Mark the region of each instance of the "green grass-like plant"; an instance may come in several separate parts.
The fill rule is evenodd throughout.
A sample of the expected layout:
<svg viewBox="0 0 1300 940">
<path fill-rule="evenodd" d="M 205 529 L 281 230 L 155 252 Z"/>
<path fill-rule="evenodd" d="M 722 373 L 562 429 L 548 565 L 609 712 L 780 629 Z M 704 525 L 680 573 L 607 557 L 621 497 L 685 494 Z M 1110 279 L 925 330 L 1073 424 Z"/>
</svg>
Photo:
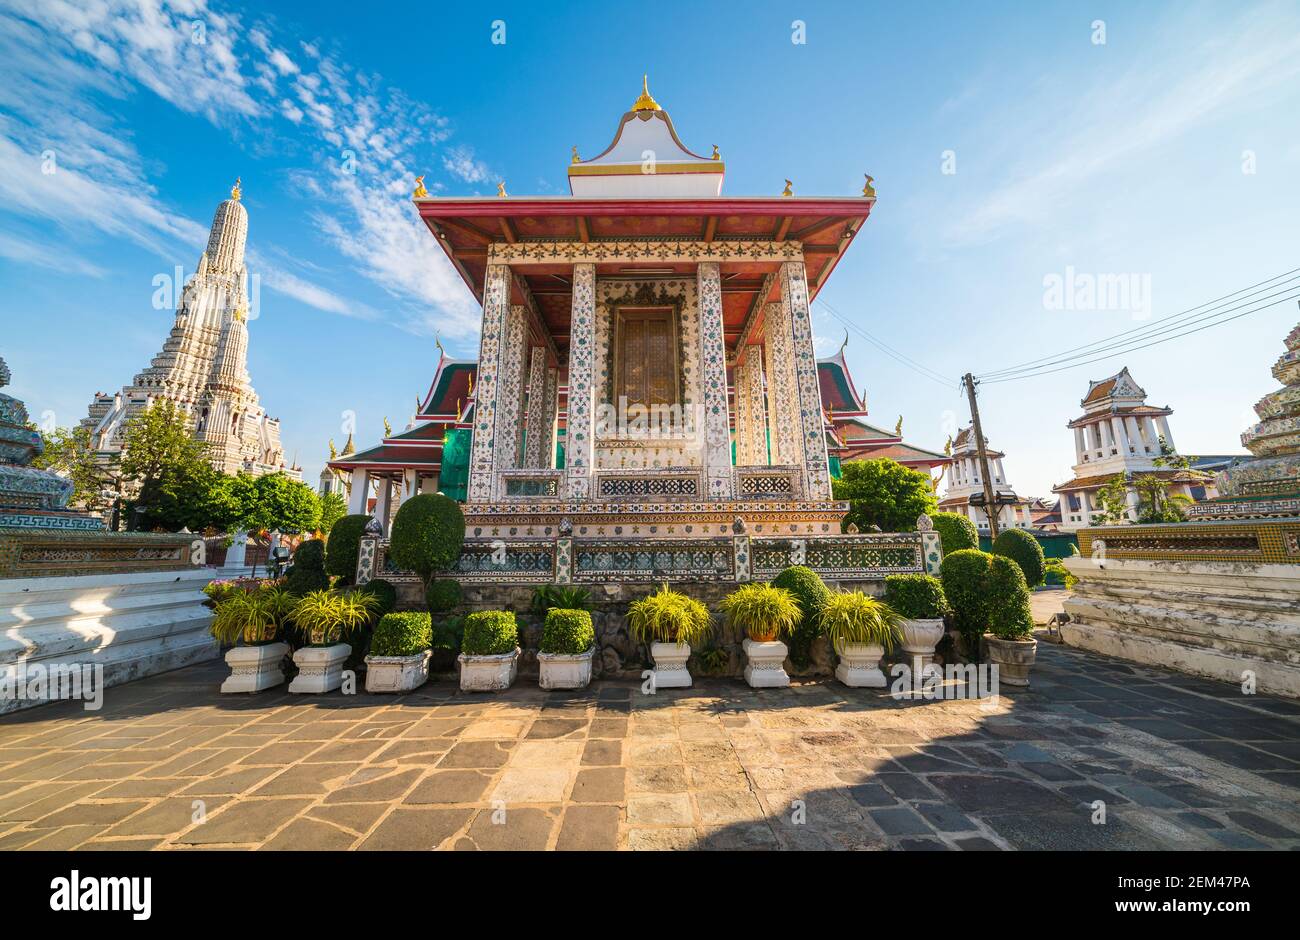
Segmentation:
<svg viewBox="0 0 1300 940">
<path fill-rule="evenodd" d="M 821 625 L 839 655 L 843 655 L 845 647 L 852 644 L 873 645 L 883 647 L 887 653 L 902 639 L 901 626 L 904 618 L 889 605 L 860 591 L 833 592 L 822 612 Z"/>
<path fill-rule="evenodd" d="M 885 579 L 885 602 L 903 618 L 913 620 L 942 618 L 949 608 L 939 579 L 931 575 L 917 573 L 888 575 Z"/>
<path fill-rule="evenodd" d="M 731 625 L 739 630 L 743 630 L 750 639 L 756 642 L 770 642 L 788 634 L 800 619 L 801 611 L 795 596 L 789 591 L 766 582 L 758 582 L 743 585 L 722 600 L 721 607 Z"/>
<path fill-rule="evenodd" d="M 576 586 L 560 585 L 541 585 L 534 590 L 530 607 L 534 613 L 545 615 L 550 609 L 579 610 L 590 610 L 592 606 L 591 594 L 588 589 Z"/>
<path fill-rule="evenodd" d="M 277 621 L 263 596 L 263 592 L 234 591 L 229 593 L 216 603 L 210 629 L 211 635 L 223 645 L 233 645 L 240 642 L 246 645 L 259 645 L 274 641 L 277 630 Z"/>
<path fill-rule="evenodd" d="M 417 655 L 431 648 L 432 640 L 432 626 L 429 614 L 416 612 L 395 612 L 385 614 L 379 621 L 371 638 L 370 654 L 376 656 L 408 656 Z"/>
<path fill-rule="evenodd" d="M 541 652 L 551 654 L 579 655 L 593 648 L 595 637 L 590 613 L 584 610 L 556 608 L 550 608 L 546 615 L 539 647 Z"/>
<path fill-rule="evenodd" d="M 660 590 L 629 604 L 628 615 L 629 631 L 639 642 L 695 645 L 712 634 L 712 617 L 702 603 L 671 589 L 665 583 Z"/>
<path fill-rule="evenodd" d="M 311 592 L 299 600 L 292 613 L 293 621 L 302 632 L 309 645 L 316 646 L 332 645 L 368 625 L 378 607 L 377 599 L 372 595 L 362 592 L 342 592 L 325 590 Z"/>
<path fill-rule="evenodd" d="M 464 620 L 464 632 L 461 644 L 462 653 L 469 656 L 499 655 L 512 652 L 518 645 L 518 631 L 515 615 L 512 611 L 482 611 L 468 614 Z"/>
</svg>

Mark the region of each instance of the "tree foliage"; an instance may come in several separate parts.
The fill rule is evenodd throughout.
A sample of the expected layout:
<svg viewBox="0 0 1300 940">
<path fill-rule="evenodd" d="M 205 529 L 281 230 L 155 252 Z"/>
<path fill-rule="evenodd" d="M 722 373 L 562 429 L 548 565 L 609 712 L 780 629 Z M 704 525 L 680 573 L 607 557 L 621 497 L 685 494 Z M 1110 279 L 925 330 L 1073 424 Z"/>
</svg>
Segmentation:
<svg viewBox="0 0 1300 940">
<path fill-rule="evenodd" d="M 867 460 L 843 464 L 841 479 L 833 483 L 834 498 L 851 502 L 850 510 L 843 521 L 844 528 L 853 523 L 862 531 L 874 525 L 887 532 L 914 531 L 920 514 L 931 514 L 936 510 L 937 502 L 927 475 L 887 458 Z"/>
<path fill-rule="evenodd" d="M 942 549 L 944 556 L 963 549 L 979 549 L 978 529 L 968 517 L 959 513 L 945 512 L 936 512 L 931 516 L 935 531 L 939 534 Z"/>
<path fill-rule="evenodd" d="M 329 533 L 336 522 L 347 514 L 347 503 L 342 494 L 335 492 L 328 492 L 319 497 L 320 512 L 317 527 L 322 533 Z"/>
<path fill-rule="evenodd" d="M 79 425 L 71 428 L 56 428 L 51 433 L 40 432 L 45 449 L 32 460 L 31 466 L 37 469 L 53 471 L 71 480 L 74 488 L 69 505 L 91 512 L 98 512 L 108 508 L 111 501 L 103 495 L 105 491 L 117 489 L 121 473 L 116 458 L 106 462 L 99 460 L 91 445 L 91 434 L 87 428 Z"/>
</svg>

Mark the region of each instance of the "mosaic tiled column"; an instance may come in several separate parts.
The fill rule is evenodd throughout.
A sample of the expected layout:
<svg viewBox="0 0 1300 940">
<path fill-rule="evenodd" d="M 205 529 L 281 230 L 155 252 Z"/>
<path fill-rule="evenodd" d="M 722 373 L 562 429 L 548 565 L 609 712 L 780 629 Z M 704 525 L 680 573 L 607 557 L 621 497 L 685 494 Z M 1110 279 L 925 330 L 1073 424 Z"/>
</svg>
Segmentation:
<svg viewBox="0 0 1300 940">
<path fill-rule="evenodd" d="M 507 313 L 501 348 L 498 377 L 496 427 L 496 446 L 493 458 L 493 475 L 504 469 L 516 469 L 522 466 L 523 415 L 528 346 L 527 308 L 520 306 L 510 306 Z"/>
<path fill-rule="evenodd" d="M 533 347 L 531 353 L 527 399 L 527 415 L 523 466 L 529 468 L 543 467 L 546 409 L 547 353 L 543 347 Z"/>
<path fill-rule="evenodd" d="M 726 500 L 732 497 L 732 475 L 730 424 L 728 412 L 725 339 L 723 329 L 720 265 L 715 262 L 701 262 L 697 268 L 697 294 L 698 298 L 703 422 L 703 452 L 708 498 Z"/>
<path fill-rule="evenodd" d="M 766 372 L 768 387 L 768 413 L 770 417 L 770 451 L 772 464 L 786 466 L 803 466 L 804 460 L 799 414 L 793 347 L 793 339 L 788 310 L 780 303 L 771 303 L 766 306 L 764 331 Z"/>
<path fill-rule="evenodd" d="M 590 494 L 591 472 L 594 461 L 594 403 L 595 291 L 595 264 L 577 263 L 573 270 L 569 360 L 569 388 L 565 446 L 566 450 L 565 495 L 569 500 L 586 500 Z"/>
<path fill-rule="evenodd" d="M 734 376 L 736 423 L 736 465 L 741 466 L 758 466 L 768 464 L 762 361 L 759 346 L 748 347 L 744 360 L 736 365 L 733 371 Z"/>
<path fill-rule="evenodd" d="M 495 447 L 496 414 L 500 352 L 509 309 L 509 293 L 510 273 L 507 265 L 489 265 L 486 272 L 483 296 L 483 311 L 475 397 L 473 435 L 470 458 L 467 497 L 468 502 L 487 502 L 493 498 L 493 467 Z"/>
<path fill-rule="evenodd" d="M 798 396 L 799 428 L 802 438 L 807 495 L 811 499 L 830 499 L 831 491 L 824 422 L 810 314 L 808 286 L 803 261 L 783 263 L 780 268 L 781 304 L 784 319 L 792 332 L 792 348 Z"/>
</svg>

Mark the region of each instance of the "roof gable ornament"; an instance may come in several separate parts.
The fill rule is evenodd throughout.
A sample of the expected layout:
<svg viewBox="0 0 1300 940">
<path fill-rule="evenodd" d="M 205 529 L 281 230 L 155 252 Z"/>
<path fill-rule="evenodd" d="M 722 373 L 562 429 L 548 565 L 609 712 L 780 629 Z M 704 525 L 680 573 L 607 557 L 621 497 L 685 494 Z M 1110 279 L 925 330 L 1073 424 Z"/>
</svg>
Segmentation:
<svg viewBox="0 0 1300 940">
<path fill-rule="evenodd" d="M 240 201 L 242 197 L 242 186 L 241 188 L 242 177 L 238 177 L 230 192 L 230 198 L 236 201 Z"/>
<path fill-rule="evenodd" d="M 641 95 L 637 98 L 631 110 L 634 112 L 651 111 L 663 111 L 661 107 L 650 94 L 648 91 L 648 73 L 643 75 L 643 86 Z"/>
</svg>

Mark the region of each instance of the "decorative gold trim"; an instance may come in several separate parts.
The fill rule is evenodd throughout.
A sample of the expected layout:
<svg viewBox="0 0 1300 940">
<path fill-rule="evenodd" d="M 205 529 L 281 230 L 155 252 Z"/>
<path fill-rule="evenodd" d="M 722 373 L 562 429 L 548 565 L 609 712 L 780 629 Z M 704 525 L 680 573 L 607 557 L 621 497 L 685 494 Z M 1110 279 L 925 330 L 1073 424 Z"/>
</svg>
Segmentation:
<svg viewBox="0 0 1300 940">
<path fill-rule="evenodd" d="M 721 160 L 702 163 L 655 163 L 655 173 L 643 173 L 639 163 L 589 165 L 591 164 L 571 164 L 568 169 L 568 176 L 655 175 L 665 175 L 695 173 L 725 174 L 725 165 Z"/>
<path fill-rule="evenodd" d="M 637 98 L 631 110 L 634 112 L 651 111 L 663 111 L 661 107 L 650 94 L 648 91 L 648 75 L 643 73 L 643 86 L 641 95 Z"/>
</svg>

